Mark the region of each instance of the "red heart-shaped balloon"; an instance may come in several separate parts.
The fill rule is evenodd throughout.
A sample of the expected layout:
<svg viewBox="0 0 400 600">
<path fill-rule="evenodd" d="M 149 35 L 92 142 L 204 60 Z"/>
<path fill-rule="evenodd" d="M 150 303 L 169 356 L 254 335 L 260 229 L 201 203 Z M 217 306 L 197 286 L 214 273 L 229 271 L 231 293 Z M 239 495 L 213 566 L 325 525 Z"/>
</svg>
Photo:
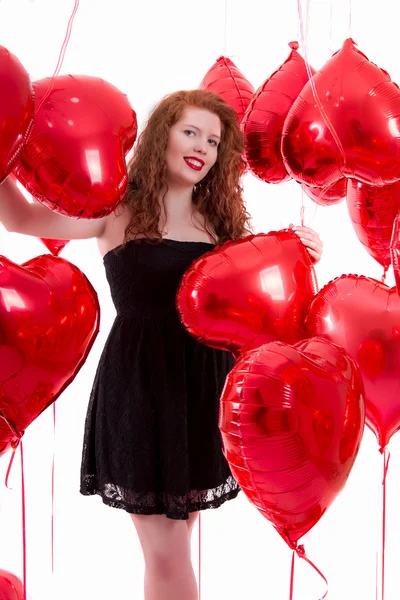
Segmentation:
<svg viewBox="0 0 400 600">
<path fill-rule="evenodd" d="M 344 348 L 359 366 L 364 381 L 366 405 L 366 422 L 375 434 L 381 447 L 385 447 L 394 433 L 400 429 L 400 389 L 399 385 L 400 363 L 400 299 L 395 288 L 391 288 L 376 280 L 362 276 L 350 275 L 342 275 L 321 289 L 311 303 L 306 322 L 309 335 L 323 336 Z"/>
<path fill-rule="evenodd" d="M 282 152 L 287 170 L 296 180 L 312 186 L 324 187 L 334 183 L 344 176 L 357 179 L 369 184 L 382 185 L 400 180 L 400 139 L 398 126 L 400 122 L 400 92 L 387 73 L 369 61 L 366 56 L 356 49 L 353 40 L 349 39 L 344 42 L 342 49 L 332 56 L 322 68 L 303 89 L 290 110 L 284 125 L 282 137 Z"/>
<path fill-rule="evenodd" d="M 24 596 L 24 588 L 22 583 L 20 579 L 15 575 L 6 570 L 0 569 L 0 600 L 23 600 Z"/>
<path fill-rule="evenodd" d="M 28 73 L 16 57 L 5 48 L 0 45 L 0 78 L 1 84 L 0 107 L 0 130 L 1 134 L 0 155 L 0 184 L 10 171 L 19 154 L 33 124 L 34 103 L 32 86 Z"/>
<path fill-rule="evenodd" d="M 20 266 L 1 256 L 0 261 L 0 454 L 6 450 L 10 443 L 16 442 L 30 423 L 59 396 L 74 378 L 85 361 L 98 332 L 100 310 L 96 292 L 82 272 L 74 265 L 62 259 L 49 255 L 44 255 L 35 258 Z"/>
<path fill-rule="evenodd" d="M 302 189 L 310 199 L 314 201 L 317 204 L 323 206 L 329 206 L 337 204 L 343 201 L 346 197 L 347 183 L 347 178 L 343 178 L 331 185 L 324 188 L 311 187 L 305 184 L 300 184 Z"/>
<path fill-rule="evenodd" d="M 229 350 L 236 354 L 275 340 L 293 343 L 305 337 L 304 318 L 309 302 L 317 290 L 316 276 L 308 253 L 296 234 L 288 229 L 266 234 L 251 235 L 236 241 L 230 241 L 201 257 L 193 263 L 183 277 L 177 295 L 177 307 L 183 324 L 196 339 L 212 347 Z"/>
<path fill-rule="evenodd" d="M 40 238 L 43 243 L 46 247 L 54 256 L 58 256 L 64 248 L 68 243 L 69 240 L 47 239 L 49 238 Z"/>
<path fill-rule="evenodd" d="M 363 385 L 357 367 L 341 348 L 323 339 L 314 338 L 300 342 L 293 347 L 279 342 L 267 344 L 242 355 L 228 375 L 221 398 L 219 424 L 222 436 L 224 452 L 233 474 L 248 498 L 274 526 L 290 547 L 295 548 L 298 540 L 316 524 L 346 483 L 361 442 L 364 425 Z"/>
<path fill-rule="evenodd" d="M 347 191 L 347 207 L 354 229 L 359 240 L 371 256 L 387 270 L 391 263 L 390 246 L 393 224 L 396 216 L 400 209 L 400 182 L 380 187 L 372 186 L 353 180 L 348 180 Z"/>
<path fill-rule="evenodd" d="M 124 196 L 127 184 L 125 156 L 135 141 L 137 130 L 136 116 L 126 96 L 110 83 L 96 77 L 64 75 L 34 82 L 36 107 L 40 107 L 35 116 L 34 124 L 28 140 L 14 168 L 14 173 L 27 190 L 42 203 L 62 214 L 73 217 L 96 218 L 104 216 L 112 212 Z"/>
<path fill-rule="evenodd" d="M 300 45 L 296 42 L 291 42 L 289 45 L 292 50 L 288 58 L 260 87 L 255 93 L 249 105 L 242 122 L 242 127 L 245 137 L 245 144 L 246 160 L 252 173 L 265 182 L 276 183 L 291 179 L 283 162 L 281 151 L 281 139 L 284 122 L 293 103 L 309 79 L 305 62 L 297 50 Z M 313 75 L 316 71 L 310 67 L 310 71 Z"/>
<path fill-rule="evenodd" d="M 232 107 L 236 112 L 238 116 L 238 122 L 241 123 L 245 112 L 255 91 L 253 86 L 244 76 L 235 64 L 228 57 L 220 56 L 213 66 L 209 69 L 199 85 L 199 89 L 208 90 L 222 97 L 224 101 Z"/>
</svg>

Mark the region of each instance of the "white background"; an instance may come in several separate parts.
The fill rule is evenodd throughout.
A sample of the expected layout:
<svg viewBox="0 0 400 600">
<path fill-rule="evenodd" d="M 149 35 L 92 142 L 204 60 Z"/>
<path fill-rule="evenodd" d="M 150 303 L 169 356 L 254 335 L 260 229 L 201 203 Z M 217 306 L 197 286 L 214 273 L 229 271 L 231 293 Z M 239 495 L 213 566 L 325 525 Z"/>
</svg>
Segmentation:
<svg viewBox="0 0 400 600">
<path fill-rule="evenodd" d="M 143 566 L 139 544 L 129 517 L 123 512 L 103 506 L 99 497 L 85 498 L 78 493 L 81 447 L 85 413 L 96 364 L 114 316 L 102 265 L 94 240 L 70 242 L 62 256 L 79 266 L 95 286 L 102 305 L 102 328 L 90 356 L 76 379 L 57 402 L 56 440 L 53 444 L 52 413 L 49 409 L 28 428 L 24 440 L 27 506 L 28 594 L 31 600 L 142 599 Z M 288 42 L 299 38 L 299 24 L 296 0 L 201 0 L 150 0 L 139 2 L 128 0 L 81 0 L 61 73 L 88 74 L 105 78 L 127 94 L 143 126 L 150 110 L 166 92 L 197 87 L 205 73 L 220 55 L 229 56 L 256 88 L 288 57 Z M 329 579 L 329 600 L 374 600 L 376 551 L 379 546 L 382 459 L 374 436 L 367 430 L 347 487 L 304 541 L 308 555 Z M 241 494 L 237 499 L 202 515 L 202 600 L 288 600 L 291 552 L 271 526 Z M 52 75 L 74 4 L 73 0 L 0 0 L 0 43 L 18 56 L 33 80 Z M 352 229 L 344 204 L 329 208 L 318 207 L 305 197 L 305 223 L 319 232 L 325 244 L 324 256 L 317 269 L 320 286 L 343 273 L 356 273 L 381 278 L 382 270 L 360 245 Z M 400 83 L 397 6 L 396 0 L 351 0 L 351 34 L 363 52 Z M 299 222 L 302 197 L 300 187 L 294 182 L 270 186 L 246 175 L 245 193 L 256 231 L 268 231 Z M 314 0 L 309 7 L 308 58 L 314 67 L 319 69 L 350 33 L 349 22 L 350 0 Z M 20 473 L 18 455 L 11 476 L 12 491 L 0 485 L 0 567 L 22 576 Z M 392 455 L 388 480 L 387 583 L 386 600 L 398 599 L 400 587 L 398 569 L 400 440 L 395 435 L 391 445 Z M 34 238 L 8 233 L 0 228 L 0 253 L 19 263 L 44 252 L 44 246 Z M 318 600 L 325 588 L 320 578 L 306 565 L 297 560 L 295 600 Z M 55 519 L 55 573 L 51 574 L 51 468 L 54 452 L 56 464 Z M 10 454 L 0 458 L 0 483 L 4 478 Z M 193 541 L 194 560 L 197 565 L 197 529 Z M 308 4 L 303 0 L 304 19 Z M 394 284 L 391 272 L 386 282 Z"/>
</svg>

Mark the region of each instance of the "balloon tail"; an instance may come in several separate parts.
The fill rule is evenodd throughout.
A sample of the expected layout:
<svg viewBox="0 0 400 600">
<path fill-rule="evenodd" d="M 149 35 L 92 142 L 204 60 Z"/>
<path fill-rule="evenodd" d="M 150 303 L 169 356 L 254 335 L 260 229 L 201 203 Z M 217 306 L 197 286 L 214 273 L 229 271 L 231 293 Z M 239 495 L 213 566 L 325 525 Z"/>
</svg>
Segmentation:
<svg viewBox="0 0 400 600">
<path fill-rule="evenodd" d="M 54 86 L 55 80 L 60 71 L 64 58 L 67 47 L 70 39 L 72 28 L 73 23 L 76 13 L 78 9 L 80 0 L 75 0 L 75 4 L 71 15 L 68 24 L 66 33 L 60 52 L 57 64 L 54 72 L 48 89 L 39 104 L 35 111 L 35 117 L 45 101 L 51 92 Z"/>
</svg>

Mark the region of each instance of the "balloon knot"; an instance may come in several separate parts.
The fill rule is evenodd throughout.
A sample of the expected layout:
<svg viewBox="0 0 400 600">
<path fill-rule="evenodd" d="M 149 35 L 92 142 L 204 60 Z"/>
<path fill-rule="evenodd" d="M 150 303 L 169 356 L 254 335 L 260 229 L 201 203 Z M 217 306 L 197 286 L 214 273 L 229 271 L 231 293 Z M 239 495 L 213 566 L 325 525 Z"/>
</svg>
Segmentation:
<svg viewBox="0 0 400 600">
<path fill-rule="evenodd" d="M 385 447 L 382 446 L 379 448 L 379 452 L 382 454 L 385 452 L 386 446 Z"/>
<path fill-rule="evenodd" d="M 297 41 L 293 41 L 288 44 L 290 49 L 295 50 L 297 51 L 299 48 L 299 43 Z"/>
<path fill-rule="evenodd" d="M 17 432 L 17 436 L 18 436 L 16 439 L 12 440 L 10 444 L 13 451 L 17 451 L 16 450 L 18 447 L 23 434 L 23 432 Z"/>
<path fill-rule="evenodd" d="M 295 548 L 296 552 L 299 557 L 304 558 L 306 554 L 305 553 L 304 545 L 300 545 Z"/>
</svg>

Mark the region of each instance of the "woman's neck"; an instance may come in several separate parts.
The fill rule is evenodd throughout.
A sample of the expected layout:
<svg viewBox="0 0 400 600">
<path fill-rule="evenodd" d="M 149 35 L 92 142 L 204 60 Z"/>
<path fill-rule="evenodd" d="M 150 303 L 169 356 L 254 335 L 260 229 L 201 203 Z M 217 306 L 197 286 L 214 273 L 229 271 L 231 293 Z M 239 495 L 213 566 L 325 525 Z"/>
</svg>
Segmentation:
<svg viewBox="0 0 400 600">
<path fill-rule="evenodd" d="M 192 219 L 194 211 L 194 205 L 192 201 L 193 188 L 191 187 L 180 188 L 176 187 L 169 187 L 163 201 L 163 211 L 165 211 L 165 217 L 168 221 L 177 222 L 190 222 Z"/>
</svg>

